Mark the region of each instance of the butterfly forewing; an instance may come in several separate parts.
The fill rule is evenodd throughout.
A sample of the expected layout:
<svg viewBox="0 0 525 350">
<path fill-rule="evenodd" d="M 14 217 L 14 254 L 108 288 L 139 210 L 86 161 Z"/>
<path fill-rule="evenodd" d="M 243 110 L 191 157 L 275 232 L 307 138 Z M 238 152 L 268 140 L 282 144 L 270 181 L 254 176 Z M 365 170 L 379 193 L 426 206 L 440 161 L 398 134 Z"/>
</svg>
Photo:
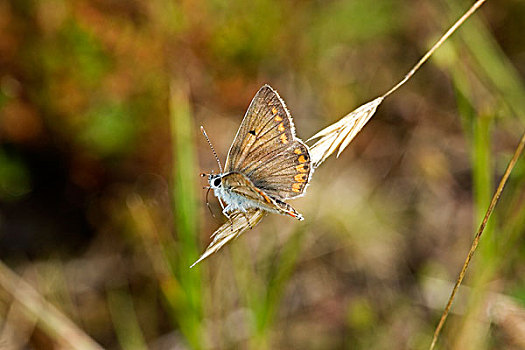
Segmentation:
<svg viewBox="0 0 525 350">
<path fill-rule="evenodd" d="M 282 199 L 297 197 L 303 194 L 312 173 L 308 148 L 301 140 L 296 138 L 293 122 L 284 103 L 277 93 L 266 84 L 256 94 L 247 111 L 228 154 L 225 169 L 226 173 L 231 172 L 237 172 L 246 175 L 256 187 L 271 196 Z"/>
</svg>

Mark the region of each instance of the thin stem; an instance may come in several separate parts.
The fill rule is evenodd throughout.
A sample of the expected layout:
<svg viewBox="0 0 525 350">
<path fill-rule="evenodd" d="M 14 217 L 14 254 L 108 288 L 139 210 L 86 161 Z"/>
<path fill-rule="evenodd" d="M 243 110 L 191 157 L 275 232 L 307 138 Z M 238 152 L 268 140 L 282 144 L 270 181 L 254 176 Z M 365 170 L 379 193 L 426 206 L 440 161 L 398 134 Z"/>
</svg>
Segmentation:
<svg viewBox="0 0 525 350">
<path fill-rule="evenodd" d="M 380 97 L 385 98 L 394 92 L 409 80 L 415 73 L 445 41 L 471 16 L 486 0 L 479 0 L 473 4 L 471 8 L 442 36 L 422 58 L 418 62 L 401 81 Z"/>
<path fill-rule="evenodd" d="M 69 349 L 88 350 L 100 350 L 103 348 L 79 328 L 67 317 L 49 302 L 30 285 L 0 261 L 0 289 L 2 293 L 6 293 L 23 307 L 28 314 L 28 317 L 33 317 L 37 319 L 41 329 L 48 335 L 62 345 Z"/>
<path fill-rule="evenodd" d="M 466 270 L 477 247 L 488 220 L 494 209 L 498 201 L 511 172 L 514 167 L 524 148 L 525 144 L 525 132 L 521 138 L 520 142 L 517 147 L 513 156 L 509 163 L 501 180 L 500 181 L 497 189 L 493 196 L 490 204 L 482 222 L 475 236 L 470 249 L 455 285 L 450 296 L 447 304 L 444 310 L 438 325 L 435 330 L 432 342 L 429 349 L 433 350 L 436 344 L 437 340 L 451 308 L 452 303 L 465 275 Z"/>
</svg>

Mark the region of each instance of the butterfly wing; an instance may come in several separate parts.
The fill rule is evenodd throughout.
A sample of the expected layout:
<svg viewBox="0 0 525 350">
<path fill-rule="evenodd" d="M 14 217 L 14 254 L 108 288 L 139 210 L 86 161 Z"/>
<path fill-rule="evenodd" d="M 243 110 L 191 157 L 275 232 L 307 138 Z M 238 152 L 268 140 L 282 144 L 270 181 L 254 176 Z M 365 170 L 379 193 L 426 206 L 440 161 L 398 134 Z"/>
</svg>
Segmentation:
<svg viewBox="0 0 525 350">
<path fill-rule="evenodd" d="M 226 174 L 222 178 L 222 183 L 226 190 L 241 196 L 246 199 L 256 203 L 259 208 L 269 211 L 272 211 L 281 214 L 291 216 L 299 220 L 303 220 L 303 216 L 290 205 L 278 199 L 272 197 L 267 194 L 261 189 L 254 185 L 249 178 L 241 173 L 234 172 Z"/>
<path fill-rule="evenodd" d="M 250 104 L 229 151 L 225 167 L 225 172 L 237 172 L 246 175 L 258 189 L 262 190 L 267 194 L 276 198 L 283 199 L 294 198 L 303 194 L 310 179 L 313 170 L 310 161 L 309 149 L 300 139 L 296 138 L 293 121 L 283 101 L 276 92 L 269 85 L 264 85 L 257 93 Z"/>
</svg>

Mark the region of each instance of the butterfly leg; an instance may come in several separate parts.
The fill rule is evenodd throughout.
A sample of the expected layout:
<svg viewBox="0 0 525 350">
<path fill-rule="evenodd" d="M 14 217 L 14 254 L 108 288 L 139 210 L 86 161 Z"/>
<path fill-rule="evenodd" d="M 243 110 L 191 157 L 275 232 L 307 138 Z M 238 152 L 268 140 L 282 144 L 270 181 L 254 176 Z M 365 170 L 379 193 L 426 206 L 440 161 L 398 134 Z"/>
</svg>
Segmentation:
<svg viewBox="0 0 525 350">
<path fill-rule="evenodd" d="M 222 209 L 223 214 L 228 217 L 228 216 L 225 211 L 226 211 L 226 209 L 223 202 L 221 198 L 218 198 L 219 203 Z"/>
<path fill-rule="evenodd" d="M 242 213 L 245 218 L 250 229 L 252 229 L 252 226 L 247 215 L 246 216 L 246 212 L 242 211 Z"/>
<path fill-rule="evenodd" d="M 218 202 L 221 202 L 221 205 L 223 209 L 222 211 L 223 215 L 227 217 L 227 218 L 231 220 L 231 218 L 229 214 L 227 214 L 231 211 L 231 207 L 230 205 L 224 206 L 223 206 L 221 201 Z"/>
<path fill-rule="evenodd" d="M 233 221 L 231 217 L 228 213 L 230 209 L 230 207 L 228 204 L 225 208 L 223 205 L 223 212 L 222 210 L 223 215 L 225 215 L 228 219 L 230 222 L 230 224 L 231 232 L 235 231 L 233 229 Z M 219 201 L 221 204 L 222 206 L 222 203 L 219 199 Z"/>
</svg>

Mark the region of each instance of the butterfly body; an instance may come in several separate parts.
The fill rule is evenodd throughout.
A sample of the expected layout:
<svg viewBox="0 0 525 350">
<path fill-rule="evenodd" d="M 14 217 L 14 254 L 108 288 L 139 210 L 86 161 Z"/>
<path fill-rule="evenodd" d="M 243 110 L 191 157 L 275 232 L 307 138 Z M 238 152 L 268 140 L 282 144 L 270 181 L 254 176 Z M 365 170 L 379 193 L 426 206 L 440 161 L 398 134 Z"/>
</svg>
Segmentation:
<svg viewBox="0 0 525 350">
<path fill-rule="evenodd" d="M 223 174 L 209 174 L 208 179 L 210 187 L 214 191 L 214 195 L 226 204 L 222 211 L 228 218 L 230 213 L 238 211 L 245 213 L 250 209 L 254 208 L 258 208 L 263 210 L 280 214 L 289 215 L 299 220 L 303 220 L 303 216 L 294 209 L 291 205 L 269 195 L 254 185 L 248 177 L 240 173 L 233 173 Z"/>
<path fill-rule="evenodd" d="M 208 175 L 208 182 L 215 195 L 227 205 L 223 207 L 223 213 L 227 216 L 238 211 L 244 213 L 248 210 L 254 208 L 290 216 L 302 220 L 303 216 L 284 200 L 298 197 L 303 195 L 310 180 L 313 171 L 310 159 L 308 146 L 295 136 L 295 131 L 292 119 L 283 101 L 276 92 L 269 85 L 264 85 L 257 93 L 253 99 L 243 119 L 227 156 L 224 172 Z"/>
<path fill-rule="evenodd" d="M 225 180 L 223 184 L 222 178 L 227 176 L 227 174 L 220 174 L 216 175 L 210 175 L 209 182 L 211 188 L 214 192 L 214 195 L 222 201 L 227 204 L 223 211 L 225 215 L 236 210 L 241 210 L 239 211 L 246 212 L 250 208 L 260 208 L 262 205 L 255 200 L 250 199 L 245 196 L 235 192 L 233 186 L 226 184 Z"/>
</svg>

